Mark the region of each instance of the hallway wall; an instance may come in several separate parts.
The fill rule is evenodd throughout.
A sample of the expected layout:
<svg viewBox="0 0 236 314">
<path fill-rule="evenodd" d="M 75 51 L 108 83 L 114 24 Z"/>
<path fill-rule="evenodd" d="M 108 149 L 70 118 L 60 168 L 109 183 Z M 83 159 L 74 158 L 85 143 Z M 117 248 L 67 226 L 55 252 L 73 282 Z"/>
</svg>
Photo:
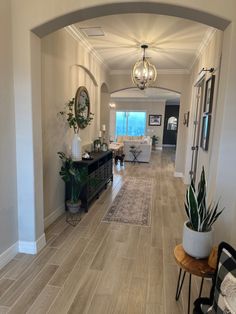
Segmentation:
<svg viewBox="0 0 236 314">
<path fill-rule="evenodd" d="M 80 131 L 80 135 L 83 147 L 90 149 L 95 138 L 97 138 L 100 124 L 100 85 L 106 78 L 105 72 L 102 67 L 86 49 L 64 29 L 42 38 L 42 114 L 43 136 L 43 153 L 44 175 L 44 216 L 46 219 L 46 225 L 52 222 L 64 209 L 64 183 L 59 175 L 59 171 L 61 164 L 57 154 L 58 151 L 64 151 L 70 155 L 72 138 L 74 133 L 62 119 L 58 117 L 59 111 L 63 110 L 65 105 L 68 100 L 75 96 L 76 91 L 79 86 L 85 86 L 89 93 L 91 106 L 90 111 L 95 114 L 91 125 Z M 97 81 L 97 87 L 88 73 L 82 67 L 78 67 L 78 65 L 82 66 L 92 73 Z"/>
<path fill-rule="evenodd" d="M 15 113 L 14 106 L 13 83 L 13 73 L 12 50 L 11 5 L 10 0 L 2 0 L 0 3 L 0 36 L 1 40 L 0 57 L 0 67 L 1 71 L 0 76 L 0 158 L 1 164 L 0 187 L 0 269 L 2 265 L 2 260 L 7 261 L 17 252 L 18 230 L 17 198 L 16 177 L 16 169 L 15 128 Z M 11 247 L 7 254 L 1 257 L 1 253 L 8 249 Z"/>
</svg>

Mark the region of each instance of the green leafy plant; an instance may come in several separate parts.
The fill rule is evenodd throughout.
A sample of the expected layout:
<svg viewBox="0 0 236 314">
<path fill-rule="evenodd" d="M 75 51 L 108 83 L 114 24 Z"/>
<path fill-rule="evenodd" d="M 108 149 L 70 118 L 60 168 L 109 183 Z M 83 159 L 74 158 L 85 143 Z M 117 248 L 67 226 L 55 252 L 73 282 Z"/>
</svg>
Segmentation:
<svg viewBox="0 0 236 314">
<path fill-rule="evenodd" d="M 71 158 L 72 157 L 68 157 L 62 152 L 58 152 L 59 157 L 62 161 L 62 165 L 59 173 L 63 181 L 70 184 L 70 192 L 71 190 L 70 198 L 70 202 L 73 204 L 78 203 L 80 196 L 81 189 L 83 188 L 84 184 L 86 184 L 87 180 L 87 173 L 85 169 L 78 169 L 75 165 Z"/>
<path fill-rule="evenodd" d="M 204 168 L 202 168 L 201 177 L 199 182 L 197 192 L 195 186 L 193 181 L 192 181 L 186 192 L 185 210 L 189 220 L 188 225 L 192 230 L 200 232 L 205 232 L 210 231 L 212 226 L 220 215 L 224 209 L 220 210 L 218 209 L 219 205 L 219 200 L 216 204 L 212 203 L 207 207 L 206 200 L 206 186 L 205 173 Z"/>
<path fill-rule="evenodd" d="M 85 114 L 87 109 L 87 103 L 83 104 L 85 105 L 80 105 L 78 110 L 77 112 L 77 116 L 75 116 L 74 105 L 75 107 L 75 98 L 70 99 L 65 105 L 65 109 L 59 112 L 59 116 L 65 117 L 68 124 L 70 128 L 73 128 L 74 132 L 74 133 L 78 133 L 79 128 L 84 128 L 89 125 L 90 125 L 93 118 L 94 114 L 90 112 L 87 117 Z"/>
<path fill-rule="evenodd" d="M 150 138 L 152 138 L 152 145 L 158 144 L 158 137 L 155 135 L 154 135 Z"/>
</svg>

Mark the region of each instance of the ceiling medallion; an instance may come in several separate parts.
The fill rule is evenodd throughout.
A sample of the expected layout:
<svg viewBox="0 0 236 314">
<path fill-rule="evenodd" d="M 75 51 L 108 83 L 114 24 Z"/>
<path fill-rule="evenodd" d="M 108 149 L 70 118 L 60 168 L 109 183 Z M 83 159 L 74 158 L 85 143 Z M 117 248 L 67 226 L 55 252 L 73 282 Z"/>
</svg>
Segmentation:
<svg viewBox="0 0 236 314">
<path fill-rule="evenodd" d="M 147 57 L 145 55 L 145 51 L 148 47 L 148 45 L 144 44 L 140 47 L 143 49 L 143 57 L 134 64 L 131 75 L 133 83 L 140 89 L 143 90 L 153 83 L 156 80 L 157 76 L 157 71 L 154 65 L 153 65 L 149 62 Z"/>
</svg>

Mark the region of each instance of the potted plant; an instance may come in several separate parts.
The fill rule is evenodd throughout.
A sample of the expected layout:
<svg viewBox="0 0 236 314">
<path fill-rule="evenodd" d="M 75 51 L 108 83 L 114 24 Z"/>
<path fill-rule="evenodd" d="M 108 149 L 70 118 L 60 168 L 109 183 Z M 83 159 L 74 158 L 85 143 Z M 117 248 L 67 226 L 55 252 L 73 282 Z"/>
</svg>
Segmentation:
<svg viewBox="0 0 236 314">
<path fill-rule="evenodd" d="M 155 149 L 157 149 L 158 141 L 158 137 L 155 135 L 154 135 L 150 138 L 152 138 L 152 143 L 153 149 L 157 150 Z"/>
<path fill-rule="evenodd" d="M 62 152 L 58 152 L 59 157 L 62 161 L 62 165 L 59 173 L 61 177 L 64 182 L 69 184 L 70 189 L 70 195 L 69 200 L 66 201 L 66 205 L 68 209 L 71 213 L 75 213 L 78 212 L 81 204 L 80 197 L 80 192 L 87 180 L 87 174 L 85 169 L 79 169 L 75 167 L 73 160 L 69 157 L 68 157 Z"/>
<path fill-rule="evenodd" d="M 219 202 L 215 203 L 217 204 L 212 203 L 207 206 L 206 201 L 206 186 L 205 173 L 204 168 L 202 168 L 201 177 L 198 185 L 198 189 L 196 190 L 193 180 L 187 190 L 186 195 L 185 208 L 188 219 L 184 224 L 183 235 L 183 247 L 187 254 L 196 258 L 204 258 L 208 257 L 212 248 L 213 234 L 213 230 L 212 226 L 223 211 L 218 209 Z"/>
<path fill-rule="evenodd" d="M 65 105 L 65 106 L 64 110 L 59 112 L 59 116 L 60 116 L 64 117 L 70 128 L 73 128 L 74 134 L 74 136 L 72 140 L 72 158 L 74 161 L 78 161 L 82 159 L 81 146 L 81 140 L 79 136 L 79 130 L 80 128 L 84 128 L 90 124 L 93 118 L 94 114 L 90 112 L 86 115 L 87 105 L 86 107 L 87 102 L 84 104 L 76 107 L 80 107 L 77 110 L 77 116 L 75 113 L 75 98 L 72 98 L 72 99 L 68 101 Z"/>
</svg>

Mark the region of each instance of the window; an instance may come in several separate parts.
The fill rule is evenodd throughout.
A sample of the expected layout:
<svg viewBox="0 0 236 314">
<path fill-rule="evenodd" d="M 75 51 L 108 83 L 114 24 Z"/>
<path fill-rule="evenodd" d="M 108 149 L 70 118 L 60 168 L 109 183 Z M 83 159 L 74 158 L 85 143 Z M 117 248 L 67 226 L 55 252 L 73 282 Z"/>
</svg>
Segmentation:
<svg viewBox="0 0 236 314">
<path fill-rule="evenodd" d="M 128 135 L 131 136 L 138 136 L 145 135 L 146 127 L 146 112 L 116 112 L 116 136 Z"/>
</svg>

